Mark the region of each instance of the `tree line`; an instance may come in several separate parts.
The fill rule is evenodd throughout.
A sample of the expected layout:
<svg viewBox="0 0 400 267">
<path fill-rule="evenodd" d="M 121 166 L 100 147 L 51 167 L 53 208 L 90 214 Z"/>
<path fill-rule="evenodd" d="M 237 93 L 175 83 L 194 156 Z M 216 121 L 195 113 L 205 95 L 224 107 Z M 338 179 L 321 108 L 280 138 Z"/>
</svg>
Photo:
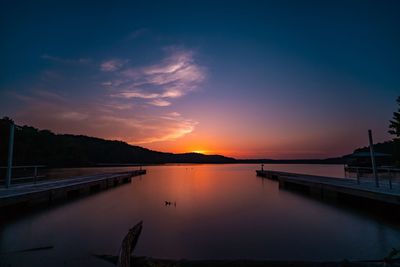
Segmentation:
<svg viewBox="0 0 400 267">
<path fill-rule="evenodd" d="M 56 134 L 48 130 L 40 130 L 30 126 L 18 126 L 15 131 L 13 161 L 13 165 L 45 165 L 49 167 L 71 167 L 107 165 L 130 164 L 167 163 L 230 163 L 235 161 L 235 159 L 218 155 L 206 155 L 195 153 L 190 153 L 176 154 L 153 151 L 142 147 L 130 145 L 121 141 L 114 141 L 80 135 L 62 134 Z M 5 166 L 7 162 L 7 155 L 9 139 L 9 132 L 10 124 L 14 122 L 9 118 L 0 119 L 0 166 Z"/>
</svg>

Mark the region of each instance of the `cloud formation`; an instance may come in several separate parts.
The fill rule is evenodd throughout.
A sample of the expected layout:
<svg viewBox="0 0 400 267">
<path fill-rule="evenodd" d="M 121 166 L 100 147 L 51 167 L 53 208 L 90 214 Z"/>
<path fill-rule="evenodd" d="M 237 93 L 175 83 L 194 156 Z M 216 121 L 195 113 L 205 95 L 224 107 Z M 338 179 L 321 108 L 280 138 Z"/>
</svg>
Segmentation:
<svg viewBox="0 0 400 267">
<path fill-rule="evenodd" d="M 136 68 L 128 68 L 120 70 L 114 80 L 103 82 L 103 85 L 114 90 L 113 97 L 138 100 L 143 99 L 154 99 L 151 101 L 147 101 L 148 104 L 159 106 L 167 106 L 171 104 L 169 99 L 179 98 L 194 90 L 205 80 L 206 76 L 205 68 L 197 64 L 195 61 L 193 52 L 184 50 L 170 49 L 169 55 L 158 63 L 144 67 Z"/>
<path fill-rule="evenodd" d="M 29 94 L 19 95 L 14 96 L 22 102 L 26 108 L 19 110 L 15 115 L 15 119 L 17 123 L 29 124 L 43 129 L 48 128 L 51 124 L 51 129 L 58 133 L 62 133 L 83 134 L 113 140 L 121 140 L 133 144 L 147 144 L 160 141 L 170 141 L 175 140 L 193 131 L 197 122 L 183 117 L 182 115 L 176 112 L 172 112 L 165 114 L 154 114 L 140 113 L 132 104 L 122 104 L 109 99 L 98 101 L 94 101 L 89 105 L 80 105 L 77 101 L 49 91 L 37 90 Z M 154 105 L 166 105 L 167 103 L 159 102 L 155 102 Z"/>
<path fill-rule="evenodd" d="M 118 70 L 128 61 L 126 60 L 116 59 L 113 59 L 105 61 L 100 64 L 100 70 L 106 72 L 113 72 Z"/>
<path fill-rule="evenodd" d="M 157 106 L 163 107 L 171 105 L 171 103 L 165 100 L 161 99 L 155 99 L 148 102 L 148 103 L 152 105 Z"/>
<path fill-rule="evenodd" d="M 54 88 L 57 82 L 65 82 L 62 69 L 57 70 L 47 69 L 42 72 L 40 88 L 25 88 L 23 93 L 17 93 L 11 96 L 19 101 L 20 108 L 15 112 L 14 117 L 17 123 L 31 125 L 43 129 L 50 129 L 58 133 L 83 134 L 108 139 L 120 140 L 133 144 L 147 144 L 155 142 L 175 140 L 192 132 L 198 122 L 187 118 L 172 109 L 173 99 L 182 97 L 199 87 L 206 77 L 205 68 L 196 63 L 193 51 L 178 49 L 168 49 L 164 58 L 154 64 L 132 67 L 128 59 L 112 58 L 107 60 L 95 62 L 85 58 L 67 59 L 45 54 L 41 56 L 44 60 L 48 60 L 61 64 L 80 64 L 91 63 L 89 73 L 97 72 L 90 76 L 82 76 L 78 84 L 86 85 L 78 90 L 64 90 L 60 88 Z M 94 84 L 100 84 L 105 90 L 98 90 L 98 87 L 91 87 L 92 79 L 96 79 Z"/>
</svg>

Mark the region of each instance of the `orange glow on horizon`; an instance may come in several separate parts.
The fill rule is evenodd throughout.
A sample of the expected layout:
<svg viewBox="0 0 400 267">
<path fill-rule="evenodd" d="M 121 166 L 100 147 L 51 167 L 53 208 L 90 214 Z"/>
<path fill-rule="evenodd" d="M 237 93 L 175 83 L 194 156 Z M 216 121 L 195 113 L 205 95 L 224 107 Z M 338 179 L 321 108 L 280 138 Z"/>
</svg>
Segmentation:
<svg viewBox="0 0 400 267">
<path fill-rule="evenodd" d="M 192 150 L 191 152 L 195 153 L 204 154 L 209 154 L 209 151 L 207 150 Z"/>
<path fill-rule="evenodd" d="M 220 124 L 210 121 L 205 128 L 204 124 L 199 124 L 194 131 L 179 138 L 171 140 L 157 142 L 153 142 L 139 145 L 156 151 L 175 153 L 188 153 L 193 152 L 208 155 L 221 155 L 238 159 L 296 159 L 325 158 L 337 156 L 351 152 L 351 148 L 343 152 L 337 148 L 337 142 L 322 144 L 318 133 L 310 133 L 302 131 L 298 131 L 294 134 L 290 129 L 282 128 L 271 128 L 252 132 L 250 136 L 235 127 L 227 130 L 226 127 L 220 127 Z M 333 140 L 333 136 L 339 134 L 332 131 L 326 132 L 326 139 Z M 286 132 L 290 137 L 281 133 Z M 342 133 L 343 139 L 346 135 Z M 304 144 L 308 144 L 305 148 Z"/>
</svg>

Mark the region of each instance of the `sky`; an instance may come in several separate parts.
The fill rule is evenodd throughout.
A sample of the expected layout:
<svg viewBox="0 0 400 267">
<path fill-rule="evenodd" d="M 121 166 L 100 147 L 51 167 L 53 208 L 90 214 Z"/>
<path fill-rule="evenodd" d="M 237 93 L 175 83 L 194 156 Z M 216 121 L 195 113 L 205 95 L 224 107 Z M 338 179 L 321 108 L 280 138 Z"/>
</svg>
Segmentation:
<svg viewBox="0 0 400 267">
<path fill-rule="evenodd" d="M 373 129 L 374 141 L 381 142 L 392 138 L 387 132 L 392 113 L 397 109 L 395 99 L 400 93 L 400 1 L 122 1 L 100 1 L 0 1 L 0 54 L 2 69 L 0 76 L 0 117 L 9 116 L 19 125 L 29 125 L 59 133 L 81 134 L 122 141 L 160 151 L 181 153 L 194 151 L 209 154 L 220 154 L 241 158 L 270 158 L 274 159 L 325 158 L 351 153 L 354 149 L 368 144 L 367 129 Z"/>
</svg>

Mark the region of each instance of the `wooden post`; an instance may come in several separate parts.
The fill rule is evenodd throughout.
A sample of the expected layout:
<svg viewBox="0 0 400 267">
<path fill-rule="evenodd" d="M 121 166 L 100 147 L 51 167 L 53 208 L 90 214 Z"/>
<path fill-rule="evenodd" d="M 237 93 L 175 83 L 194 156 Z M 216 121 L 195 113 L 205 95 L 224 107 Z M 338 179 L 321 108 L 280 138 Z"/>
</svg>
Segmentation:
<svg viewBox="0 0 400 267">
<path fill-rule="evenodd" d="M 14 123 L 11 123 L 10 127 L 9 136 L 8 158 L 7 171 L 7 172 L 5 184 L 6 188 L 9 188 L 11 184 L 12 168 L 13 152 L 14 134 L 14 127 L 15 127 Z"/>
<path fill-rule="evenodd" d="M 376 167 L 374 152 L 373 146 L 372 131 L 370 130 L 368 130 L 369 140 L 370 151 L 372 167 L 373 171 L 373 173 L 375 180 L 376 187 L 379 187 L 379 182 Z"/>
<path fill-rule="evenodd" d="M 36 184 L 37 180 L 37 166 L 34 166 L 34 184 Z"/>
</svg>

